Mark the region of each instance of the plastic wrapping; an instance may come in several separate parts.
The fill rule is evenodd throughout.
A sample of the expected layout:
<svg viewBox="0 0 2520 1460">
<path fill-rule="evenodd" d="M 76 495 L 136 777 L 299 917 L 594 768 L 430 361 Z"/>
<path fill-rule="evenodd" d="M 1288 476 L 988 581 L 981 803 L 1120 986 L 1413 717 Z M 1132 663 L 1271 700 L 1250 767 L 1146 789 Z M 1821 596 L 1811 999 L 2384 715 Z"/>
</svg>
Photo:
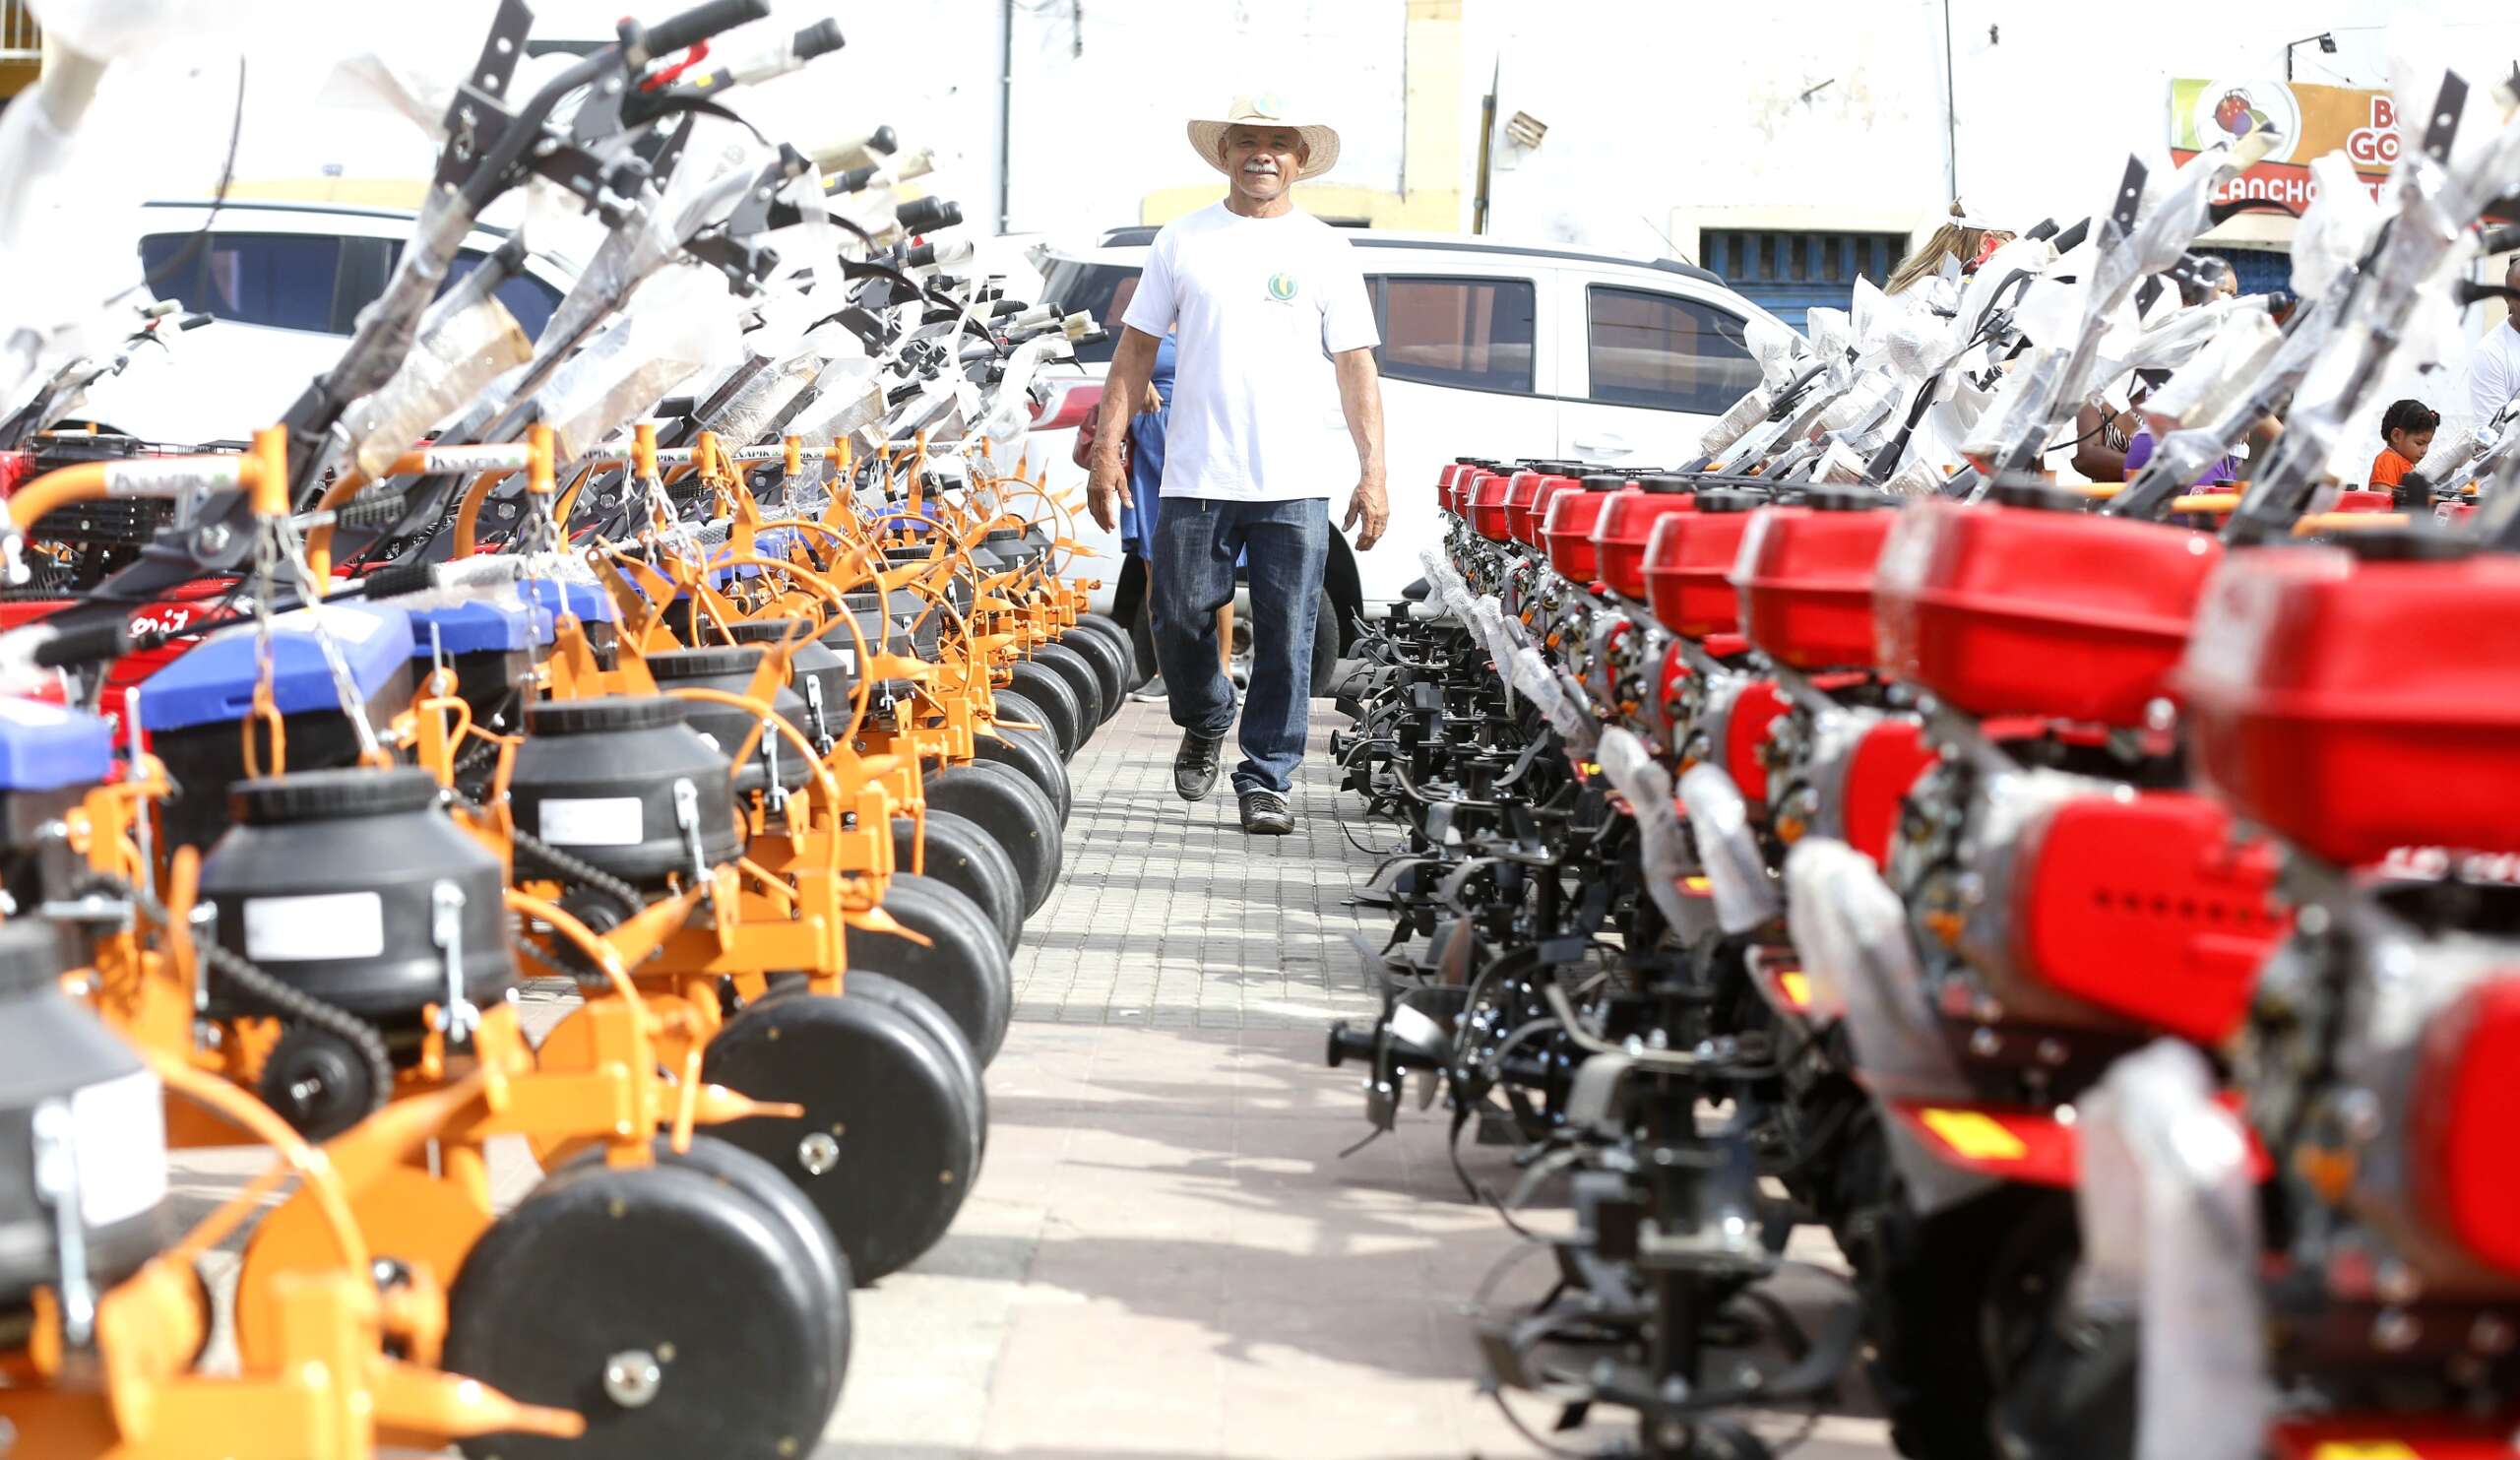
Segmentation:
<svg viewBox="0 0 2520 1460">
<path fill-rule="evenodd" d="M 791 353 L 763 367 L 701 424 L 715 433 L 722 443 L 730 446 L 748 445 L 759 439 L 770 422 L 813 383 L 825 365 L 819 354 L 809 349 Z"/>
<path fill-rule="evenodd" d="M 1700 437 L 1696 450 L 1698 455 L 1712 457 L 1722 452 L 1739 440 L 1743 434 L 1766 417 L 1773 405 L 1774 397 L 1770 387 L 1763 383 L 1753 387 L 1722 414 Z"/>
<path fill-rule="evenodd" d="M 2158 439 L 2180 426 L 2219 418 L 2240 400 L 2282 344 L 2282 333 L 2263 309 L 2242 312 L 2233 319 L 2165 383 L 2142 403 L 2142 413 Z"/>
<path fill-rule="evenodd" d="M 1797 372 L 1801 344 L 1788 327 L 1764 317 L 1754 317 L 1744 326 L 1744 345 L 1761 369 L 1762 385 L 1773 391 L 1789 383 Z"/>
<path fill-rule="evenodd" d="M 356 402 L 345 415 L 344 427 L 353 442 L 359 470 L 372 480 L 388 476 L 393 460 L 444 417 L 466 405 L 500 375 L 531 359 L 534 346 L 495 294 L 469 299 L 460 288 L 446 297 L 424 317 L 413 348 L 386 386 Z"/>
<path fill-rule="evenodd" d="M 1564 677 L 1530 647 L 1515 648 L 1512 659 L 1515 683 L 1528 695 L 1567 745 L 1579 752 L 1589 754 L 1598 737 L 1599 726 L 1580 697 L 1580 691 L 1571 689 Z"/>
<path fill-rule="evenodd" d="M 1962 1098 L 1971 1090 L 1939 1030 L 1931 1022 L 1929 998 L 1914 947 L 1906 908 L 1867 857 L 1832 838 L 1805 837 L 1788 856 L 1785 872 L 1791 910 L 1788 929 L 1808 978 L 1815 1006 L 1824 1001 L 1841 1012 L 1867 1081 L 1883 1094 L 1910 1099 Z"/>
<path fill-rule="evenodd" d="M 1745 801 L 1730 776 L 1715 766 L 1700 763 L 1682 774 L 1678 788 L 1679 800 L 1686 809 L 1702 868 L 1708 880 L 1719 923 L 1727 933 L 1739 934 L 1760 926 L 1779 912 L 1777 892 L 1770 879 L 1754 835 L 1748 826 Z"/>
<path fill-rule="evenodd" d="M 2050 413 L 2071 363 L 2069 349 L 2045 345 L 2029 351 L 1997 388 L 1992 399 L 1958 448 L 1963 456 L 1984 460 L 2001 459 L 2020 441 L 2043 443 L 2050 428 Z"/>
<path fill-rule="evenodd" d="M 2293 244 L 2291 281 L 2296 294 L 2306 300 L 2324 295 L 2335 279 L 2353 268 L 2367 248 L 2381 218 L 2381 210 L 2343 153 L 2330 153 L 2308 163 L 2314 198 L 2300 218 Z"/>
<path fill-rule="evenodd" d="M 2217 1103 L 2204 1056 L 2183 1042 L 2163 1040 L 2119 1060 L 2080 1105 L 2077 1204 L 2084 1240 L 2085 1301 L 2107 1308 L 2135 1296 L 2142 1318 L 2136 1460 L 2179 1460 L 2259 1455 L 2272 1407 L 2258 1281 L 2257 1204 L 2245 1135 L 2236 1117 Z"/>
<path fill-rule="evenodd" d="M 620 320 L 555 372 L 537 400 L 545 421 L 554 428 L 556 453 L 564 461 L 586 453 L 640 416 L 708 362 L 733 350 L 733 306 L 721 280 L 687 264 L 670 270 L 642 286 Z"/>
<path fill-rule="evenodd" d="M 1674 804 L 1671 778 L 1640 738 L 1624 728 L 1613 727 L 1603 731 L 1594 755 L 1606 776 L 1628 803 L 1640 841 L 1640 870 L 1648 893 L 1669 923 L 1691 941 L 1705 929 L 1699 925 L 1708 921 L 1705 906 L 1680 894 L 1680 883 L 1694 867 L 1687 837 Z"/>
</svg>

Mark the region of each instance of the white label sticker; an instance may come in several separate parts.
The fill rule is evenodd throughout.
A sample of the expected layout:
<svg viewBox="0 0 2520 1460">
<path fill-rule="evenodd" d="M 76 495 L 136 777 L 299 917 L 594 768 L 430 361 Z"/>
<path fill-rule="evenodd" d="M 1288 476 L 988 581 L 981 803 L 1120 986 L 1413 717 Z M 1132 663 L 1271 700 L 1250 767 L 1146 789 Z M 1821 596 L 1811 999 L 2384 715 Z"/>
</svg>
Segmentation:
<svg viewBox="0 0 2520 1460">
<path fill-rule="evenodd" d="M 555 846 L 630 847 L 640 845 L 644 839 L 642 800 L 637 797 L 604 797 L 597 798 L 552 798 L 540 802 L 538 835 L 541 840 Z"/>
<path fill-rule="evenodd" d="M 158 1079 L 144 1070 L 77 1090 L 71 1098 L 82 1217 L 89 1226 L 102 1226 L 139 1216 L 163 1201 L 167 1187 L 162 1098 Z"/>
<path fill-rule="evenodd" d="M 251 899 L 244 906 L 244 936 L 247 959 L 257 962 L 376 957 L 383 953 L 382 901 L 378 892 L 360 892 Z"/>
<path fill-rule="evenodd" d="M 852 676 L 857 672 L 857 664 L 855 647 L 837 648 L 835 651 L 845 670 Z"/>
</svg>

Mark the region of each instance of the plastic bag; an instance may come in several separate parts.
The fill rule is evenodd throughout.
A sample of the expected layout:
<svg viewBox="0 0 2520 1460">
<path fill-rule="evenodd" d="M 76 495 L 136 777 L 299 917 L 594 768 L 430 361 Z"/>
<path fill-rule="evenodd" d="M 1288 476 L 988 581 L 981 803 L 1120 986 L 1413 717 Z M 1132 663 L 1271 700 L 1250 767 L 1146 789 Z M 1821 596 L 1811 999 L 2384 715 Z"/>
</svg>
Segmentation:
<svg viewBox="0 0 2520 1460">
<path fill-rule="evenodd" d="M 2241 398 L 2282 344 L 2282 333 L 2263 309 L 2243 312 L 2234 318 L 2166 382 L 2143 401 L 2140 411 L 2158 440 L 2180 426 L 2216 419 Z"/>
<path fill-rule="evenodd" d="M 346 413 L 344 427 L 353 442 L 359 470 L 372 480 L 385 478 L 395 458 L 409 448 L 433 425 L 469 402 L 503 373 L 531 360 L 533 345 L 495 294 L 470 298 L 461 287 L 445 296 L 424 317 L 412 349 L 384 388 L 357 401 Z"/>
<path fill-rule="evenodd" d="M 1671 926 L 1692 937 L 1706 920 L 1705 907 L 1681 894 L 1679 884 L 1692 867 L 1686 833 L 1675 808 L 1670 777 L 1641 739 L 1621 726 L 1604 730 L 1594 755 L 1605 775 L 1629 804 L 1640 842 L 1640 870 L 1647 892 Z"/>
<path fill-rule="evenodd" d="M 680 264 L 643 285 L 620 320 L 556 371 L 537 398 L 544 419 L 553 427 L 558 458 L 569 460 L 585 454 L 642 415 L 712 359 L 725 357 L 735 347 L 733 305 L 721 279 L 694 266 Z"/>
<path fill-rule="evenodd" d="M 1698 764 L 1681 775 L 1678 790 L 1714 903 L 1719 923 L 1727 933 L 1738 934 L 1752 930 L 1777 915 L 1779 902 L 1755 839 L 1747 824 L 1746 804 L 1732 778 L 1714 765 Z"/>
<path fill-rule="evenodd" d="M 2079 1106 L 2080 1164 L 2075 1194 L 2084 1240 L 2085 1301 L 2118 1308 L 2133 1295 L 2142 1314 L 2137 1460 L 2258 1455 L 2272 1407 L 2258 1281 L 2257 1202 L 2246 1138 L 2236 1118 L 2215 1101 L 2212 1075 L 2199 1051 L 2179 1041 L 2163 1040 L 2117 1061 Z"/>
</svg>

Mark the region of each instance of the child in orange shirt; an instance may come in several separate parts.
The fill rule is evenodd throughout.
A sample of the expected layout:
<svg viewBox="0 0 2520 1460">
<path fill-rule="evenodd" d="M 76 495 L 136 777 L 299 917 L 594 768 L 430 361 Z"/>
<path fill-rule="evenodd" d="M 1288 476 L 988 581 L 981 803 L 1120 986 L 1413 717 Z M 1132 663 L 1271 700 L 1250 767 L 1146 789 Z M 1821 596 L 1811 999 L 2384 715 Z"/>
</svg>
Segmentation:
<svg viewBox="0 0 2520 1460">
<path fill-rule="evenodd" d="M 2394 487 L 2425 458 L 2439 421 L 2438 413 L 2426 408 L 2420 401 L 2405 399 L 2395 402 L 2384 414 L 2382 428 L 2385 445 L 2372 464 L 2368 476 L 2368 486 L 2375 490 Z"/>
</svg>

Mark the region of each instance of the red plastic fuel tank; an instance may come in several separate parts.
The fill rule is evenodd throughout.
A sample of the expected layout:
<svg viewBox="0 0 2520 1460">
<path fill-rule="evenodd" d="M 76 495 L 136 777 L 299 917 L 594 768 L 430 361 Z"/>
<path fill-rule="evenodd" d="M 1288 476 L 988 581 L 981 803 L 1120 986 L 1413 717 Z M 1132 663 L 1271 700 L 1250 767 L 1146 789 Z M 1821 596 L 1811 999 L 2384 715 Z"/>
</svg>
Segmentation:
<svg viewBox="0 0 2520 1460">
<path fill-rule="evenodd" d="M 1505 500 L 1511 478 L 1505 475 L 1481 470 L 1471 478 L 1467 517 L 1475 534 L 1493 542 L 1507 540 Z"/>
<path fill-rule="evenodd" d="M 1696 640 L 1740 632 L 1739 598 L 1728 578 L 1753 513 L 1766 499 L 1758 493 L 1727 489 L 1699 492 L 1699 510 L 1680 525 L 1660 529 L 1670 536 L 1649 552 L 1660 580 L 1661 599 L 1655 601 L 1658 618 L 1673 632 Z"/>
<path fill-rule="evenodd" d="M 1678 488 L 1679 478 L 1673 477 L 1670 485 L 1641 483 L 1615 492 L 1600 514 L 1593 533 L 1599 578 L 1614 592 L 1632 600 L 1643 600 L 1647 594 L 1643 571 L 1646 548 L 1656 524 L 1669 516 L 1695 511 L 1696 494 Z"/>
<path fill-rule="evenodd" d="M 1800 506 L 1769 506 L 1752 514 L 1728 580 L 1737 594 L 1742 633 L 1780 665 L 1808 671 L 1872 665 L 1874 646 L 1872 595 L 1875 562 L 1896 515 L 1893 499 L 1876 492 L 1850 488 L 1815 488 Z"/>
<path fill-rule="evenodd" d="M 1597 577 L 1599 557 L 1591 535 L 1605 507 L 1611 498 L 1612 489 L 1584 486 L 1572 491 L 1560 491 L 1551 499 L 1541 530 L 1541 538 L 1553 571 L 1576 584 L 1590 584 Z"/>
<path fill-rule="evenodd" d="M 2520 850 L 2520 557 L 2426 533 L 2361 533 L 2335 545 L 2258 548 L 2235 553 L 2213 578 L 2176 683 L 2189 708 L 2192 754 L 2198 771 L 2241 815 L 2332 863 L 2362 866 L 2405 846 L 2502 852 Z"/>
<path fill-rule="evenodd" d="M 2139 726 L 2185 647 L 2206 575 L 2221 556 L 2220 543 L 2210 536 L 2156 524 L 2040 508 L 1924 500 L 1897 513 L 1877 565 L 1874 598 L 1877 662 L 1884 672 L 1929 690 L 1946 703 L 1976 716 L 2028 715 L 2118 726 Z"/>
<path fill-rule="evenodd" d="M 1558 495 L 1582 490 L 1579 483 L 1572 477 L 1550 475 L 1541 476 L 1528 503 L 1518 507 L 1509 493 L 1507 517 L 1509 534 L 1516 540 L 1535 547 L 1544 547 L 1541 533 L 1549 506 Z"/>
</svg>

